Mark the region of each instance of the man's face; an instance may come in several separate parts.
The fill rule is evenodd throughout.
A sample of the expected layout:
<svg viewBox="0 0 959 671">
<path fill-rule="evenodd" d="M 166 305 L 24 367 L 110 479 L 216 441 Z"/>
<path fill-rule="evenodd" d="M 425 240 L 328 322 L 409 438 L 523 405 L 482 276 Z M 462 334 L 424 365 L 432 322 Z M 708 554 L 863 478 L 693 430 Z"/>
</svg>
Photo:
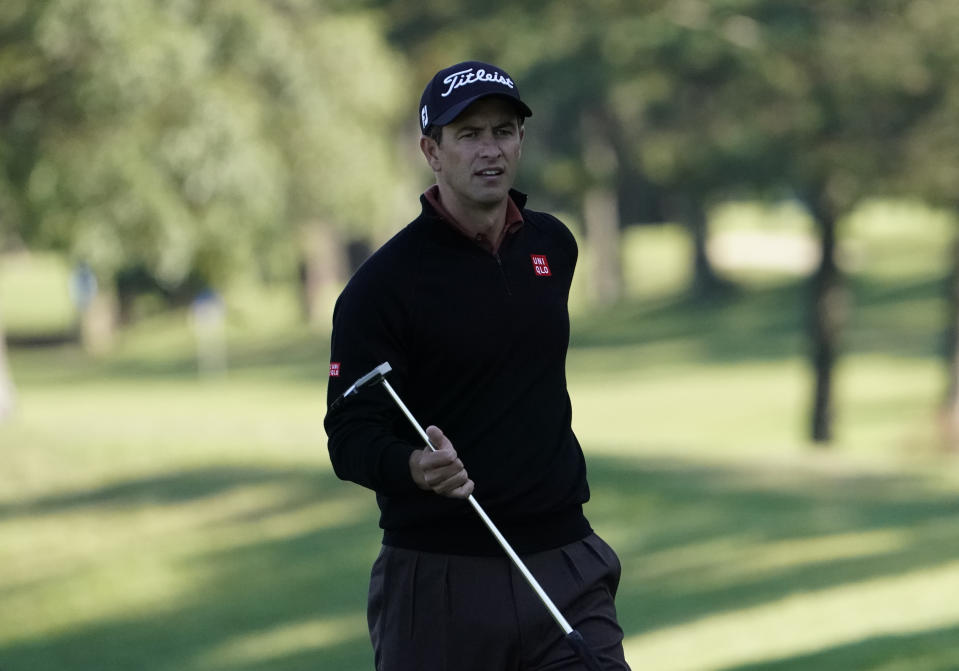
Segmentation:
<svg viewBox="0 0 959 671">
<path fill-rule="evenodd" d="M 509 102 L 500 98 L 488 97 L 473 103 L 455 120 L 442 128 L 442 140 L 439 144 L 428 138 L 423 139 L 421 146 L 440 186 L 442 196 L 456 199 L 462 207 L 486 209 L 503 203 L 514 181 L 521 152 L 523 133 L 515 107 Z"/>
</svg>

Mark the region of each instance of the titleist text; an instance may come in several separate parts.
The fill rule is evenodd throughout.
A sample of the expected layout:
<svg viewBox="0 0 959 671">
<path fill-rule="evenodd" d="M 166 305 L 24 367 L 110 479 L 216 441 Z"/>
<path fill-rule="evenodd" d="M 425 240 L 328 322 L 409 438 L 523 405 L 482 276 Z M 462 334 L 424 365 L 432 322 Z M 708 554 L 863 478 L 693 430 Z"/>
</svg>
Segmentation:
<svg viewBox="0 0 959 671">
<path fill-rule="evenodd" d="M 514 83 L 510 78 L 496 72 L 491 72 L 487 73 L 484 69 L 479 69 L 474 73 L 472 68 L 453 73 L 444 78 L 443 83 L 448 85 L 448 89 L 441 96 L 446 97 L 454 90 L 461 87 L 478 82 L 493 82 L 501 84 L 510 88 L 514 88 Z"/>
</svg>

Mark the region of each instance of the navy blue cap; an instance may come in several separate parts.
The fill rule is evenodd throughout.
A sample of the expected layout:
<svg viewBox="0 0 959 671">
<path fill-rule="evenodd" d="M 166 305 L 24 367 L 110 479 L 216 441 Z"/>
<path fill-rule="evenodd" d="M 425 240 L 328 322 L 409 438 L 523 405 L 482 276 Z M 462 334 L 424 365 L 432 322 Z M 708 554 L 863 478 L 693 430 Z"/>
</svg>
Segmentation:
<svg viewBox="0 0 959 671">
<path fill-rule="evenodd" d="M 442 126 L 451 122 L 471 104 L 481 98 L 489 96 L 500 96 L 510 99 L 516 106 L 518 113 L 525 118 L 533 115 L 530 109 L 521 99 L 517 85 L 507 73 L 498 67 L 478 61 L 467 61 L 449 67 L 439 71 L 427 85 L 422 95 L 420 105 L 420 130 L 425 134 L 430 126 Z"/>
</svg>

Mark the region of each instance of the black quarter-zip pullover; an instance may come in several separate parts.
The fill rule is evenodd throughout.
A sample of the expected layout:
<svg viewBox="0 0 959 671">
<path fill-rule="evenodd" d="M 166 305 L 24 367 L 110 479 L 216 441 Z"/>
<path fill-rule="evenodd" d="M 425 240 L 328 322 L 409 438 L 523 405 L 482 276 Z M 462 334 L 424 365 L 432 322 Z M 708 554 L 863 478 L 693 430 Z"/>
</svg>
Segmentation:
<svg viewBox="0 0 959 671">
<path fill-rule="evenodd" d="M 552 215 L 525 209 L 526 195 L 510 191 L 523 216 L 523 224 L 506 236 L 495 254 L 479 246 L 444 221 L 424 196 L 422 213 L 369 258 L 349 282 L 334 307 L 328 406 L 359 377 L 385 361 L 393 367 L 388 380 L 421 423 L 438 425 L 450 439 L 475 485 L 474 495 L 518 552 L 540 551 L 578 540 L 592 532 L 581 510 L 589 497 L 584 456 L 571 427 L 571 407 L 566 385 L 565 362 L 569 338 L 568 294 L 577 258 L 576 242 L 567 228 Z M 379 385 L 364 390 L 326 413 L 329 454 L 336 474 L 376 491 L 384 544 L 423 551 L 481 555 L 501 551 L 466 501 L 444 498 L 417 488 L 407 465 L 411 451 L 422 448 L 421 441 Z"/>
</svg>

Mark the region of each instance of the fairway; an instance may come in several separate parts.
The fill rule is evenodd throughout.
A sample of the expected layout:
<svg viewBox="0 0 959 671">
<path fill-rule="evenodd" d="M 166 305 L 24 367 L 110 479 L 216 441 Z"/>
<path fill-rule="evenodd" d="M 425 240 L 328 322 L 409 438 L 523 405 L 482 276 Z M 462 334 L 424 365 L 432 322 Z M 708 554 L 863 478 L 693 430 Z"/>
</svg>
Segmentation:
<svg viewBox="0 0 959 671">
<path fill-rule="evenodd" d="M 371 669 L 363 609 L 367 571 L 376 551 L 375 508 L 368 494 L 331 476 L 322 441 L 322 383 L 280 382 L 242 371 L 228 382 L 196 383 L 187 379 L 75 379 L 67 387 L 48 381 L 23 384 L 23 416 L 1 434 L 5 459 L 0 506 L 2 594 L 0 661 L 5 669 L 174 669 Z M 959 649 L 959 602 L 959 545 L 953 482 L 916 468 L 905 474 L 890 459 L 866 461 L 780 449 L 769 454 L 670 455 L 672 448 L 636 428 L 633 451 L 608 428 L 593 440 L 588 422 L 609 420 L 598 411 L 580 424 L 588 454 L 594 502 L 588 508 L 595 527 L 619 549 L 625 569 L 618 605 L 633 665 L 661 669 L 949 669 Z M 627 381 L 600 391 L 584 380 L 573 394 L 587 416 Z M 630 383 L 625 397 L 640 400 L 658 387 L 655 377 L 648 384 Z"/>
<path fill-rule="evenodd" d="M 882 282 L 866 274 L 854 278 L 856 305 L 838 378 L 837 441 L 826 450 L 805 442 L 810 375 L 804 357 L 801 284 L 788 280 L 761 283 L 711 302 L 664 294 L 635 298 L 608 312 L 583 313 L 575 319 L 568 364 L 575 428 L 587 454 L 592 496 L 586 510 L 594 526 L 619 552 L 625 569 L 617 603 L 633 668 L 663 671 L 783 671 L 790 670 L 947 671 L 959 657 L 959 465 L 937 448 L 935 410 L 943 383 L 936 328 L 943 307 L 937 277 L 917 272 Z M 363 671 L 373 667 L 365 620 L 366 580 L 379 543 L 373 494 L 332 476 L 323 434 L 327 349 L 326 337 L 296 326 L 231 330 L 229 375 L 198 378 L 182 313 L 149 319 L 128 332 L 114 356 L 90 360 L 71 346 L 13 350 L 12 362 L 21 407 L 14 421 L 0 427 L 0 670 L 11 671 L 134 669 L 141 671 Z"/>
</svg>

